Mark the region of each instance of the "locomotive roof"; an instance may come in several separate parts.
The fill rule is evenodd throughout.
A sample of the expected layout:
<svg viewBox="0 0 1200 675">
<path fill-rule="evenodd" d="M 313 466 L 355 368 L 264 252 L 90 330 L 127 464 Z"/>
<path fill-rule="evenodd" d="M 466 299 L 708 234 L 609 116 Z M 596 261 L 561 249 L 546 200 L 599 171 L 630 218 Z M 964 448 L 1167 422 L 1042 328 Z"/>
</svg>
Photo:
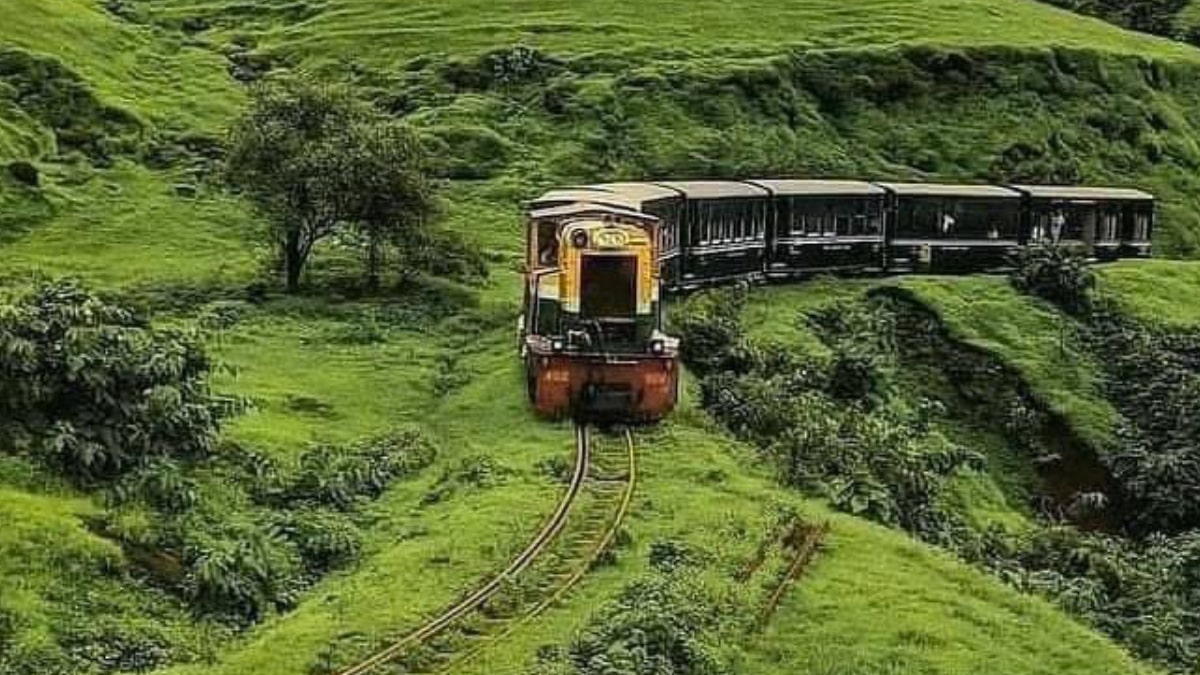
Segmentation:
<svg viewBox="0 0 1200 675">
<path fill-rule="evenodd" d="M 635 210 L 640 209 L 640 201 L 632 199 L 624 195 L 589 186 L 585 187 L 552 190 L 529 203 L 532 210 L 558 204 L 567 204 L 581 202 L 607 205 Z"/>
<path fill-rule="evenodd" d="M 1066 186 L 1024 185 L 1015 185 L 1011 187 L 1037 199 L 1093 200 L 1153 201 L 1154 196 L 1144 191 L 1128 188 L 1086 187 Z"/>
<path fill-rule="evenodd" d="M 1020 193 L 1008 188 L 990 185 L 968 184 L 935 184 L 913 183 L 896 183 L 880 182 L 876 184 L 900 196 L 929 197 L 1015 199 L 1020 197 Z"/>
<path fill-rule="evenodd" d="M 865 181 L 839 180 L 763 179 L 747 181 L 752 184 L 763 188 L 776 195 L 783 196 L 864 195 L 883 195 L 886 191 L 877 185 Z"/>
<path fill-rule="evenodd" d="M 663 182 L 658 185 L 677 190 L 689 199 L 711 199 L 756 197 L 767 196 L 768 192 L 763 188 L 745 182 L 723 181 L 679 181 L 675 182 Z"/>
<path fill-rule="evenodd" d="M 652 183 L 630 182 L 618 182 L 584 186 L 589 190 L 600 190 L 621 196 L 639 203 L 643 203 L 661 199 L 674 198 L 681 196 L 679 191 Z"/>
<path fill-rule="evenodd" d="M 532 210 L 529 214 L 530 218 L 535 220 L 547 218 L 563 218 L 572 216 L 601 215 L 617 216 L 649 222 L 655 222 L 659 220 L 654 216 L 632 209 L 602 204 L 582 202 L 573 202 L 571 203 Z"/>
</svg>

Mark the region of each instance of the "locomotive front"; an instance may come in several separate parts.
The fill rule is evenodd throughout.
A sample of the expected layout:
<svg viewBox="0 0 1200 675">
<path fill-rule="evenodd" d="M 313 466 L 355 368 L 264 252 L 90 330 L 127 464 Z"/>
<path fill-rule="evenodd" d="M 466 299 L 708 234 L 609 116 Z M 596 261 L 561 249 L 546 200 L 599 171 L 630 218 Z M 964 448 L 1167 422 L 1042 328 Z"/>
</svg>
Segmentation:
<svg viewBox="0 0 1200 675">
<path fill-rule="evenodd" d="M 521 321 L 521 349 L 526 365 L 529 398 L 538 411 L 548 416 L 652 422 L 667 414 L 676 404 L 678 385 L 678 340 L 663 333 L 657 250 L 657 219 L 621 206 L 577 202 L 533 211 L 530 218 L 525 311 Z"/>
</svg>

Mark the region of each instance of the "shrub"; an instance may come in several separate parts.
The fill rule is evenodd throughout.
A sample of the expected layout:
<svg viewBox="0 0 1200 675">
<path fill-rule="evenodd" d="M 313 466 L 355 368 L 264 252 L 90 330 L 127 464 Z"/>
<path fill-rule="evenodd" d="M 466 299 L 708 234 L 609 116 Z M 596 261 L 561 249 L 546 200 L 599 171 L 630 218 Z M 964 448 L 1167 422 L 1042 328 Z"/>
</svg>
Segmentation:
<svg viewBox="0 0 1200 675">
<path fill-rule="evenodd" d="M 0 306 L 0 424 L 0 445 L 30 451 L 72 478 L 85 482 L 114 479 L 146 466 L 159 458 L 197 458 L 210 454 L 221 420 L 236 408 L 210 394 L 208 379 L 213 366 L 196 336 L 174 330 L 155 329 L 130 310 L 106 302 L 70 282 L 39 282 L 33 289 Z"/>
<path fill-rule="evenodd" d="M 309 509 L 291 512 L 282 517 L 275 528 L 283 537 L 295 544 L 308 570 L 314 574 L 320 574 L 344 566 L 357 560 L 361 547 L 361 535 L 357 527 L 344 514 L 326 510 Z"/>
<path fill-rule="evenodd" d="M 377 498 L 393 480 L 413 473 L 430 464 L 436 456 L 437 449 L 425 436 L 415 429 L 408 429 L 341 446 L 317 445 L 302 453 L 296 474 L 282 478 L 282 484 L 273 490 L 272 498 L 290 505 L 328 506 L 347 511 L 362 500 Z"/>
<path fill-rule="evenodd" d="M 737 618 L 736 609 L 696 583 L 681 575 L 656 575 L 626 588 L 616 600 L 602 609 L 600 613 L 566 649 L 539 648 L 539 661 L 534 671 L 539 675 L 607 675 L 615 673 L 626 675 L 722 675 L 733 672 L 722 660 L 713 634 L 721 624 Z"/>
<path fill-rule="evenodd" d="M 251 530 L 234 537 L 191 544 L 186 552 L 187 571 L 183 581 L 183 593 L 202 612 L 240 623 L 258 621 L 271 611 L 292 606 L 301 587 L 300 562 L 294 550 L 277 535 Z"/>
<path fill-rule="evenodd" d="M 1012 284 L 1019 290 L 1042 298 L 1056 304 L 1069 313 L 1078 314 L 1086 312 L 1091 307 L 1091 292 L 1095 286 L 1095 277 L 1082 253 L 1068 246 L 1047 245 L 1024 247 L 1015 260 L 1016 268 L 1011 277 Z"/>
<path fill-rule="evenodd" d="M 741 323 L 741 313 L 745 304 L 746 290 L 739 286 L 701 292 L 687 299 L 671 316 L 673 326 L 684 339 L 681 346 L 683 359 L 701 375 L 726 368 L 734 358 L 736 349 L 744 339 Z"/>
<path fill-rule="evenodd" d="M 403 247 L 401 269 L 413 272 L 423 272 L 467 283 L 477 283 L 486 280 L 489 275 L 488 260 L 483 251 L 457 232 L 439 229 L 430 229 L 415 234 L 406 240 Z"/>
<path fill-rule="evenodd" d="M 1106 372 L 1106 391 L 1122 415 L 1117 447 L 1104 458 L 1123 491 L 1129 523 L 1139 531 L 1177 532 L 1200 527 L 1200 371 L 1195 370 L 1193 346 L 1200 332 L 1190 336 L 1161 332 L 1101 310 L 1091 324 L 1092 350 L 1101 356 Z"/>
</svg>

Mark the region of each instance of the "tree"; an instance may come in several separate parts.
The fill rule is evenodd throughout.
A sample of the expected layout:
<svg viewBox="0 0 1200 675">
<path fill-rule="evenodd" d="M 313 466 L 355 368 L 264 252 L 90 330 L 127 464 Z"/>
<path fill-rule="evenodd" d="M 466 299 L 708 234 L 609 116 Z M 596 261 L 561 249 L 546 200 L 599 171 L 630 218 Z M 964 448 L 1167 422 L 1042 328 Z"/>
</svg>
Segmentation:
<svg viewBox="0 0 1200 675">
<path fill-rule="evenodd" d="M 401 242 L 423 228 L 435 205 L 433 185 L 426 172 L 427 156 L 418 136 L 408 127 L 387 119 L 355 98 L 345 89 L 285 79 L 255 88 L 249 108 L 233 129 L 226 176 L 235 187 L 248 195 L 271 222 L 273 237 L 281 252 L 288 292 L 297 291 L 303 269 L 317 243 L 339 232 L 351 229 L 362 236 L 367 252 L 368 281 L 377 284 L 384 246 L 389 242 Z"/>
</svg>

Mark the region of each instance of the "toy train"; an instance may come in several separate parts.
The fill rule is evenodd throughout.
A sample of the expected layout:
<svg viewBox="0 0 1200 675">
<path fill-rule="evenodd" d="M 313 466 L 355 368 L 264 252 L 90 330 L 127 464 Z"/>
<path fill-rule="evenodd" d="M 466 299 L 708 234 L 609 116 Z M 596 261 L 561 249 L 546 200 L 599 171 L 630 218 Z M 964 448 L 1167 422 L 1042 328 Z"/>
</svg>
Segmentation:
<svg viewBox="0 0 1200 675">
<path fill-rule="evenodd" d="M 600 184 L 550 191 L 529 204 L 525 301 L 519 346 L 526 362 L 529 398 L 540 412 L 553 416 L 577 415 L 648 421 L 660 418 L 675 406 L 678 384 L 678 340 L 663 333 L 661 294 L 729 282 L 795 278 L 821 273 L 975 272 L 1002 269 L 1023 246 L 1050 242 L 1076 247 L 1096 262 L 1150 256 L 1155 219 L 1155 197 L 1136 189 L 1021 185 L 961 185 L 818 180 L 755 180 Z"/>
</svg>

